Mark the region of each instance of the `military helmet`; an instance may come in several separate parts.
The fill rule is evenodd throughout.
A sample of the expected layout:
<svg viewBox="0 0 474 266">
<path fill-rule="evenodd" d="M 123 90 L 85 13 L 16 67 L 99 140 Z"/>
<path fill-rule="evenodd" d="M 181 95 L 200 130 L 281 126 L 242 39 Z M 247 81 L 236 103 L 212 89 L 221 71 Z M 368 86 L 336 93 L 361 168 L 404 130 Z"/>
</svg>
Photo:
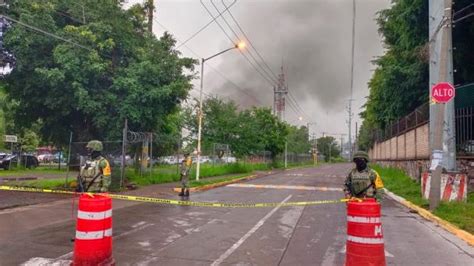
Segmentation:
<svg viewBox="0 0 474 266">
<path fill-rule="evenodd" d="M 363 151 L 359 151 L 355 152 L 353 156 L 353 160 L 357 158 L 361 158 L 366 160 L 367 162 L 369 161 L 369 157 L 367 153 Z"/>
<path fill-rule="evenodd" d="M 103 145 L 101 141 L 96 140 L 92 140 L 87 143 L 86 148 L 90 149 L 94 151 L 102 151 L 103 149 Z"/>
</svg>

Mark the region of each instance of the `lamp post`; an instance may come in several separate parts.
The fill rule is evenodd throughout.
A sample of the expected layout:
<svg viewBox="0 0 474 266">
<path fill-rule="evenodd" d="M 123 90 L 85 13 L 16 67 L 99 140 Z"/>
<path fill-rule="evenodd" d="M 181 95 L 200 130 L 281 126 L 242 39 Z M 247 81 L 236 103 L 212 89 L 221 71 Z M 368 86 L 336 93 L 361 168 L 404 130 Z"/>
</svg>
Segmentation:
<svg viewBox="0 0 474 266">
<path fill-rule="evenodd" d="M 200 165 L 201 149 L 201 145 L 202 123 L 202 119 L 203 115 L 202 110 L 202 103 L 204 75 L 204 66 L 205 62 L 228 51 L 235 49 L 244 49 L 245 47 L 245 43 L 241 42 L 237 44 L 236 44 L 232 47 L 231 47 L 211 56 L 206 58 L 201 58 L 201 72 L 200 87 L 199 102 L 198 125 L 198 134 L 197 155 L 196 176 L 196 180 L 199 180 L 200 172 Z"/>
</svg>

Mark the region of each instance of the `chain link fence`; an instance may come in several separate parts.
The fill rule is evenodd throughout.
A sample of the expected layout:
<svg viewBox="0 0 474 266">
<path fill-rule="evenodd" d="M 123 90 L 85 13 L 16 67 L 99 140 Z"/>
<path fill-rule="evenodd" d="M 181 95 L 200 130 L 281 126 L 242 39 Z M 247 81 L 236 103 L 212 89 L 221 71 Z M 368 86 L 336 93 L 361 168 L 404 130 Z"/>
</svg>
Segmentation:
<svg viewBox="0 0 474 266">
<path fill-rule="evenodd" d="M 103 147 L 102 156 L 108 160 L 112 170 L 112 177 L 111 190 L 117 190 L 122 187 L 123 182 L 122 169 L 122 155 L 123 141 L 102 141 Z M 69 181 L 76 180 L 79 171 L 81 166 L 85 164 L 86 160 L 90 157 L 86 149 L 87 142 L 70 142 L 70 150 L 67 155 L 68 169 L 66 177 L 66 183 Z M 130 163 L 131 156 L 126 156 L 126 163 Z"/>
</svg>

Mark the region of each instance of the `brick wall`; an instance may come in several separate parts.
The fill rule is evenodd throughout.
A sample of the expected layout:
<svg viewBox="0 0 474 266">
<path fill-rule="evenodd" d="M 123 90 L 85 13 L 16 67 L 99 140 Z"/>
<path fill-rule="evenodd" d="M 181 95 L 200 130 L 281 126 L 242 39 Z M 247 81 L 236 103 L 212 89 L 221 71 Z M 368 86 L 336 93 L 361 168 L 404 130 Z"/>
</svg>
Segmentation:
<svg viewBox="0 0 474 266">
<path fill-rule="evenodd" d="M 414 179 L 419 181 L 422 173 L 428 171 L 430 163 L 429 134 L 429 124 L 425 124 L 382 142 L 376 142 L 373 147 L 369 151 L 369 155 L 371 160 L 385 166 L 397 167 L 403 169 Z M 470 182 L 470 191 L 474 191 L 474 158 L 457 158 L 457 167 L 460 172 L 466 173 Z"/>
<path fill-rule="evenodd" d="M 405 133 L 382 142 L 376 142 L 372 148 L 369 151 L 372 160 L 422 160 L 429 159 L 430 154 L 429 151 L 429 133 L 428 124 L 420 126 Z"/>
</svg>

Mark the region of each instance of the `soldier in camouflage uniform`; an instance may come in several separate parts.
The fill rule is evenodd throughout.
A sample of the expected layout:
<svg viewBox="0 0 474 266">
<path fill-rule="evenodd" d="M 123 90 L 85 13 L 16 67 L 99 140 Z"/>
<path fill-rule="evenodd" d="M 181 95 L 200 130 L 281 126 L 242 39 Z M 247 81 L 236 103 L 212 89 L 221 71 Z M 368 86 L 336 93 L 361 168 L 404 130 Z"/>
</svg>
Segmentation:
<svg viewBox="0 0 474 266">
<path fill-rule="evenodd" d="M 90 156 L 90 160 L 86 161 L 85 165 L 81 166 L 80 170 L 79 181 L 80 191 L 85 192 L 108 192 L 111 182 L 111 168 L 109 163 L 101 154 L 103 147 L 102 142 L 97 140 L 93 140 L 88 142 L 86 148 Z"/>
<path fill-rule="evenodd" d="M 188 184 L 189 180 L 189 174 L 192 164 L 192 159 L 189 152 L 184 153 L 184 158 L 182 162 L 181 161 L 180 171 L 181 191 L 178 196 L 184 196 L 189 197 L 189 188 Z"/>
<path fill-rule="evenodd" d="M 344 190 L 346 198 L 356 197 L 357 198 L 375 198 L 380 201 L 382 196 L 382 192 L 383 184 L 381 179 L 378 173 L 366 165 L 369 161 L 368 154 L 362 151 L 359 151 L 354 154 L 353 161 L 356 166 L 349 174 L 346 179 L 344 186 Z"/>
</svg>

